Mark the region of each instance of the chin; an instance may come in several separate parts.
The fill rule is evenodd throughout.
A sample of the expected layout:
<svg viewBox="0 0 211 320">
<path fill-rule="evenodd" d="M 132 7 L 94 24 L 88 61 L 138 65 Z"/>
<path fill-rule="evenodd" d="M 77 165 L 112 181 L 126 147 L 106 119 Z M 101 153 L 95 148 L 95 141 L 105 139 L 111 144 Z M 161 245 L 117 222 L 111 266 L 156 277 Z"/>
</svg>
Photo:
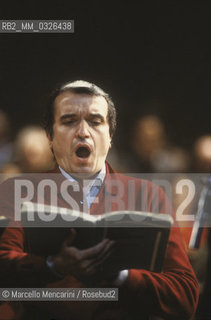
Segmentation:
<svg viewBox="0 0 211 320">
<path fill-rule="evenodd" d="M 88 178 L 94 175 L 95 174 L 96 174 L 95 170 L 94 170 L 91 168 L 83 167 L 85 168 L 79 167 L 81 168 L 78 168 L 72 172 L 73 175 L 80 178 Z"/>
</svg>

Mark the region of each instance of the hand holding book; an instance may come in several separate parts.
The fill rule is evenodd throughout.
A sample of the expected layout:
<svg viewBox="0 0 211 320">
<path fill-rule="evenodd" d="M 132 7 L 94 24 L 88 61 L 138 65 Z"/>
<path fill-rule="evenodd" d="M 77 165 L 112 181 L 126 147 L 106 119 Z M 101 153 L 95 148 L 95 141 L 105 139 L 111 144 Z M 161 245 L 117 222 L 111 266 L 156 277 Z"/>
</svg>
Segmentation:
<svg viewBox="0 0 211 320">
<path fill-rule="evenodd" d="M 58 254 L 53 257 L 53 261 L 54 263 L 55 269 L 59 274 L 66 275 L 70 274 L 79 279 L 84 280 L 89 279 L 91 276 L 93 279 L 98 272 L 101 266 L 109 256 L 111 252 L 112 248 L 114 244 L 114 241 L 107 239 L 105 239 L 98 243 L 98 244 L 87 249 L 81 249 L 81 250 L 74 246 L 74 240 L 77 235 L 76 229 L 71 229 L 71 233 L 65 240 L 61 245 L 61 249 Z"/>
</svg>

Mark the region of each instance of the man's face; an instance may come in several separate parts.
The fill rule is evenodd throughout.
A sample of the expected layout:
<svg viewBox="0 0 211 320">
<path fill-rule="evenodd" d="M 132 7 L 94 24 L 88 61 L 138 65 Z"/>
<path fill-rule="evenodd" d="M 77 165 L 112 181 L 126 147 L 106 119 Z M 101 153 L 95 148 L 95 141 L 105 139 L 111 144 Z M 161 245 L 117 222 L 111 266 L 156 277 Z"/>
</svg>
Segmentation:
<svg viewBox="0 0 211 320">
<path fill-rule="evenodd" d="M 100 171 L 103 165 L 110 147 L 111 139 L 109 132 L 109 124 L 107 119 L 108 109 L 107 102 L 104 97 L 98 96 L 93 96 L 86 94 L 77 94 L 70 92 L 64 92 L 57 97 L 55 103 L 53 133 L 53 137 L 50 141 L 50 145 L 53 150 L 58 165 L 68 173 L 79 174 L 83 177 L 89 177 Z"/>
</svg>

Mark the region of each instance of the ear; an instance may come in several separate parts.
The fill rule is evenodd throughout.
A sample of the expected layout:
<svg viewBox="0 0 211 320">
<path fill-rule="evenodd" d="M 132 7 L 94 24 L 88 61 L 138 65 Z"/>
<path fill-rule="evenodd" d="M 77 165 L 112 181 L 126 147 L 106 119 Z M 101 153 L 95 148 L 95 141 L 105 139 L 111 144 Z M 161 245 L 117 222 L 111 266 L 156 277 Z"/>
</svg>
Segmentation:
<svg viewBox="0 0 211 320">
<path fill-rule="evenodd" d="M 111 150 L 112 144 L 112 138 L 110 138 L 109 150 L 110 148 Z"/>
</svg>

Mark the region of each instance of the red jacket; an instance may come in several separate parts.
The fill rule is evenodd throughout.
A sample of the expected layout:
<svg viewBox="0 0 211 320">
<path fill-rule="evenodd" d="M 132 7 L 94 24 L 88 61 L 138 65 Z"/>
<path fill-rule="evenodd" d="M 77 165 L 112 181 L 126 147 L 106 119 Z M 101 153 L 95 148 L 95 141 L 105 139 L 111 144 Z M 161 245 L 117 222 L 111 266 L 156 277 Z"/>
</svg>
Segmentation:
<svg viewBox="0 0 211 320">
<path fill-rule="evenodd" d="M 119 289 L 119 302 L 113 302 L 82 301 L 36 302 L 11 303 L 15 315 L 13 319 L 69 319 L 73 320 L 80 319 L 108 319 L 113 320 L 145 319 L 150 315 L 155 315 L 167 319 L 190 319 L 196 309 L 198 297 L 198 286 L 196 278 L 185 252 L 178 227 L 173 227 L 171 232 L 162 274 L 143 270 L 129 270 L 129 275 L 126 281 Z M 0 239 L 0 273 L 1 287 L 50 287 L 71 288 L 86 287 L 86 285 L 70 275 L 61 280 L 51 273 L 45 262 L 45 258 L 26 252 L 25 247 L 26 240 L 23 227 L 7 228 Z M 128 199 L 128 181 L 134 181 L 135 189 L 135 205 L 133 209 L 151 212 L 156 211 L 153 207 L 154 186 L 150 181 L 140 180 L 116 173 L 107 164 L 107 171 L 113 175 L 112 179 L 119 180 L 123 187 L 122 202 L 124 210 L 131 209 Z M 12 216 L 14 211 L 13 194 L 14 178 L 1 185 L 1 197 L 0 214 Z M 107 190 L 107 181 L 111 178 L 108 174 L 98 195 L 99 199 L 98 203 L 93 203 L 90 209 L 90 214 L 102 214 L 105 210 L 106 197 L 116 196 L 119 191 L 115 188 Z M 159 195 L 159 213 L 165 213 L 172 209 L 163 191 L 157 187 Z M 64 179 L 60 173 L 58 177 L 52 176 L 56 181 L 58 188 Z M 68 207 L 58 192 L 58 205 Z M 71 191 L 78 204 L 82 193 Z M 120 209 L 114 201 L 111 207 L 112 211 Z M 40 181 L 40 177 L 33 179 L 35 185 Z M 108 282 L 105 286 L 112 287 Z M 44 199 L 48 204 L 49 199 Z M 37 201 L 35 195 L 33 201 Z M 144 197 L 139 196 L 141 192 Z"/>
</svg>

